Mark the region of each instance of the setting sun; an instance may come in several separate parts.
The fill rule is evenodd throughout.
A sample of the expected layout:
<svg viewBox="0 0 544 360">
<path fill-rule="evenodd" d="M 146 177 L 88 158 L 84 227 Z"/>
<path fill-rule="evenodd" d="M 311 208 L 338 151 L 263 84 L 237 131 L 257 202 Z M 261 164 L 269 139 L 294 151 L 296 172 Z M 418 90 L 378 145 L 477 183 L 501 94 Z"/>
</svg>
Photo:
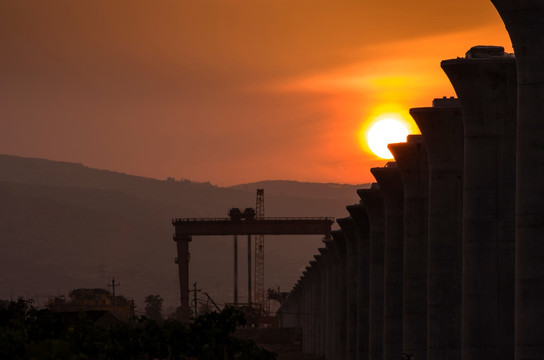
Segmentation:
<svg viewBox="0 0 544 360">
<path fill-rule="evenodd" d="M 363 150 L 376 156 L 383 159 L 394 159 L 387 146 L 389 143 L 405 142 L 407 135 L 419 133 L 417 126 L 407 111 L 401 105 L 395 104 L 382 104 L 374 108 L 374 111 L 368 116 L 367 120 L 360 129 L 358 134 L 359 144 Z"/>
<path fill-rule="evenodd" d="M 409 132 L 406 126 L 401 121 L 393 119 L 384 119 L 375 123 L 369 130 L 367 134 L 366 139 L 369 148 L 375 155 L 384 159 L 392 159 L 393 157 L 387 146 L 389 143 L 404 142 Z"/>
</svg>

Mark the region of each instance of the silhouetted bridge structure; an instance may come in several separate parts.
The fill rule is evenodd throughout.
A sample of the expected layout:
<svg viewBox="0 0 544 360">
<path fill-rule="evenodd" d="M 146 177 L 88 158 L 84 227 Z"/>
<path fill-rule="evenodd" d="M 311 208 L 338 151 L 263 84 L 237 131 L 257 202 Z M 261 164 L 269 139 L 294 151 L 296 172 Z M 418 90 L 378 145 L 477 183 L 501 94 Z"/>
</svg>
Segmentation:
<svg viewBox="0 0 544 360">
<path fill-rule="evenodd" d="M 334 222 L 334 218 L 328 217 L 280 217 L 278 218 L 250 219 L 216 218 L 177 218 L 172 220 L 175 230 L 174 239 L 177 244 L 177 260 L 179 273 L 181 309 L 183 319 L 187 320 L 189 316 L 189 250 L 188 245 L 193 236 L 244 235 L 323 235 L 325 240 L 330 239 L 331 227 Z M 234 266 L 236 272 L 237 264 Z"/>
</svg>

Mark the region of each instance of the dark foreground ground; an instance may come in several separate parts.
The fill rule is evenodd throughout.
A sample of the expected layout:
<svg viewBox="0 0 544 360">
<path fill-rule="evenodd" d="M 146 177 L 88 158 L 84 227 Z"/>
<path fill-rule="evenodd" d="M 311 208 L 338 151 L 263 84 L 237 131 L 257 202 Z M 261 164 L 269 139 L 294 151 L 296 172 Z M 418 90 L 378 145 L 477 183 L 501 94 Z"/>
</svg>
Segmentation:
<svg viewBox="0 0 544 360">
<path fill-rule="evenodd" d="M 305 354 L 302 353 L 302 329 L 287 328 L 289 329 L 275 328 L 258 329 L 254 328 L 240 328 L 235 331 L 234 336 L 245 339 L 251 339 L 264 348 L 270 351 L 276 352 L 279 355 L 277 360 L 324 360 L 324 357 L 318 357 Z"/>
</svg>

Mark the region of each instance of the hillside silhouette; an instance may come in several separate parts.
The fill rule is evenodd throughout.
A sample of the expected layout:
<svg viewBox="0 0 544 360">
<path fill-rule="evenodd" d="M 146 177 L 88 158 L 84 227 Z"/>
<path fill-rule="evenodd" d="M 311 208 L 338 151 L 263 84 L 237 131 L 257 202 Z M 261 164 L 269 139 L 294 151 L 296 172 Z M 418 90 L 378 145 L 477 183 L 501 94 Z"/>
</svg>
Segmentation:
<svg viewBox="0 0 544 360">
<path fill-rule="evenodd" d="M 47 297 L 67 293 L 70 289 L 85 287 L 105 287 L 113 275 L 121 284 L 118 293 L 134 299 L 139 309 L 143 310 L 143 300 L 147 294 L 160 294 L 165 300 L 165 313 L 172 311 L 179 301 L 175 243 L 172 239 L 173 229 L 171 219 L 175 217 L 226 217 L 229 207 L 255 207 L 255 188 L 265 188 L 265 216 L 320 216 L 347 217 L 345 205 L 359 201 L 355 190 L 369 185 L 350 185 L 303 183 L 291 181 L 267 181 L 224 188 L 207 183 L 170 179 L 160 180 L 89 168 L 82 164 L 0 155 L 0 244 L 3 250 L 0 255 L 0 298 L 7 299 L 22 296 L 37 298 L 39 304 L 44 302 Z M 228 237 L 195 237 L 191 243 L 190 283 L 196 282 L 219 303 L 232 302 L 232 239 Z M 321 239 L 315 236 L 281 237 L 266 237 L 265 254 L 265 286 L 286 289 L 292 286 L 319 246 Z M 246 238 L 240 239 L 240 300 L 246 300 Z"/>
</svg>

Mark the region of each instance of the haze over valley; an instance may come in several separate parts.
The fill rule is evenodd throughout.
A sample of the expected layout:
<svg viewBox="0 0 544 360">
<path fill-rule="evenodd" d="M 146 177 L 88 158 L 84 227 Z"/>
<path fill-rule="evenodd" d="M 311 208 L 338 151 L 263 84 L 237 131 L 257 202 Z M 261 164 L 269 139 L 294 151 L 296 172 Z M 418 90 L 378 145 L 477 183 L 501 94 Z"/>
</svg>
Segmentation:
<svg viewBox="0 0 544 360">
<path fill-rule="evenodd" d="M 295 216 L 330 216 L 335 218 L 348 216 L 345 206 L 359 201 L 355 190 L 369 185 L 324 184 L 289 181 L 268 181 L 225 187 L 171 178 L 160 180 L 89 168 L 80 164 L 4 155 L 0 155 L 0 237 L 2 249 L 0 257 L 0 298 L 33 297 L 41 304 L 49 297 L 66 294 L 73 288 L 92 287 L 106 288 L 113 275 L 120 284 L 118 293 L 134 300 L 141 311 L 144 297 L 149 294 L 160 294 L 165 300 L 165 314 L 179 304 L 179 288 L 171 219 L 175 217 L 226 217 L 230 207 L 255 207 L 255 192 L 257 188 L 265 188 L 265 213 L 266 217 Z M 232 302 L 233 256 L 232 237 L 194 237 L 190 245 L 190 285 L 195 282 L 218 303 Z M 265 239 L 265 286 L 289 290 L 322 242 L 317 236 L 276 236 Z M 246 239 L 239 240 L 240 300 L 247 300 Z"/>
</svg>

